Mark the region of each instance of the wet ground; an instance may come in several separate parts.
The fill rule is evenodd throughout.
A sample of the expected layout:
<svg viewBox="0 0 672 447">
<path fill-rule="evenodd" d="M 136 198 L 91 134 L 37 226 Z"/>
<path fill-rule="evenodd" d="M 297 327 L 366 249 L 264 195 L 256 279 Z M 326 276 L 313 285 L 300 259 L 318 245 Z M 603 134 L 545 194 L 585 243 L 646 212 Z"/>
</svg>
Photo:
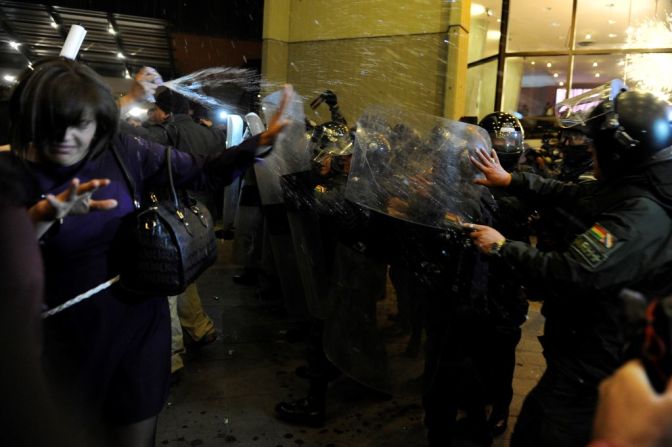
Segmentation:
<svg viewBox="0 0 672 447">
<path fill-rule="evenodd" d="M 294 375 L 294 369 L 305 362 L 303 344 L 286 342 L 287 321 L 278 306 L 258 299 L 253 288 L 236 285 L 231 279 L 239 269 L 230 262 L 230 242 L 223 242 L 218 263 L 200 278 L 198 283 L 205 310 L 215 321 L 223 338 L 197 352 L 188 353 L 180 382 L 172 388 L 168 405 L 160 416 L 157 446 L 186 446 L 297 447 L 425 447 L 419 380 L 409 386 L 404 393 L 389 399 L 368 391 L 347 378 L 339 379 L 331 385 L 328 396 L 326 425 L 321 428 L 309 428 L 289 425 L 274 418 L 273 409 L 278 401 L 302 397 L 307 391 L 307 382 Z M 495 447 L 508 446 L 510 432 L 525 395 L 537 381 L 545 367 L 540 346 L 536 338 L 541 332 L 543 321 L 537 305 L 533 305 L 518 350 L 509 431 L 495 441 Z"/>
</svg>

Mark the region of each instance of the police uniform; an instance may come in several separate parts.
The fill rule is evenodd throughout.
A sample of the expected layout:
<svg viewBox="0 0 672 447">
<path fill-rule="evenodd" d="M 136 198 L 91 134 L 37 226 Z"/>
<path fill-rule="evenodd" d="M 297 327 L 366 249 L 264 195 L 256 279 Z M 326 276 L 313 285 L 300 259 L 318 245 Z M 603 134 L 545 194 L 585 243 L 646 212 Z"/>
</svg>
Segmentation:
<svg viewBox="0 0 672 447">
<path fill-rule="evenodd" d="M 593 414 L 597 398 L 597 385 L 623 362 L 622 308 L 618 296 L 620 290 L 626 286 L 653 296 L 668 293 L 672 290 L 669 272 L 672 261 L 672 222 L 668 213 L 672 206 L 672 186 L 662 181 L 672 175 L 672 161 L 668 159 L 634 173 L 608 181 L 583 184 L 567 184 L 525 173 L 513 173 L 509 190 L 519 195 L 572 206 L 580 218 L 587 223 L 583 231 L 575 237 L 568 250 L 560 252 L 543 252 L 523 242 L 507 242 L 498 254 L 531 285 L 543 289 L 545 301 L 541 312 L 546 318 L 545 333 L 541 340 L 547 363 L 547 371 L 525 401 L 512 440 L 512 446 L 556 446 L 585 445 L 589 440 Z"/>
</svg>

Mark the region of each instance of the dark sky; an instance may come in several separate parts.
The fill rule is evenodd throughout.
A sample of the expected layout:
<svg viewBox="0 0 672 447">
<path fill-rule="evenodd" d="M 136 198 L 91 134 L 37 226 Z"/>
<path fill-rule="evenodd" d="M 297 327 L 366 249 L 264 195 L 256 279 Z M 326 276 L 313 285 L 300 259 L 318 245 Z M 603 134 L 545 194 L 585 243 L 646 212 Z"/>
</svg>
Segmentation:
<svg viewBox="0 0 672 447">
<path fill-rule="evenodd" d="M 215 36 L 234 37 L 244 39 L 261 39 L 262 35 L 263 13 L 263 0 L 108 0 L 76 0 L 36 1 L 30 0 L 26 3 L 38 3 L 59 6 L 119 13 L 149 17 L 159 18 L 167 20 L 174 26 L 173 31 Z"/>
</svg>

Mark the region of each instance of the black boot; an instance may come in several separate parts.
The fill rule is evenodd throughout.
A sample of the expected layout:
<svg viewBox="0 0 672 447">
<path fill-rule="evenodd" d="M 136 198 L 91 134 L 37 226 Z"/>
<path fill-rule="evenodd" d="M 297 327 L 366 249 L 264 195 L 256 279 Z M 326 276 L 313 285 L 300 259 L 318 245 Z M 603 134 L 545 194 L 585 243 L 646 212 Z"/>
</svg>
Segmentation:
<svg viewBox="0 0 672 447">
<path fill-rule="evenodd" d="M 325 421 L 325 407 L 324 402 L 310 396 L 290 402 L 281 402 L 276 405 L 275 409 L 277 417 L 284 421 L 295 424 L 316 427 L 320 427 L 324 425 Z"/>
</svg>

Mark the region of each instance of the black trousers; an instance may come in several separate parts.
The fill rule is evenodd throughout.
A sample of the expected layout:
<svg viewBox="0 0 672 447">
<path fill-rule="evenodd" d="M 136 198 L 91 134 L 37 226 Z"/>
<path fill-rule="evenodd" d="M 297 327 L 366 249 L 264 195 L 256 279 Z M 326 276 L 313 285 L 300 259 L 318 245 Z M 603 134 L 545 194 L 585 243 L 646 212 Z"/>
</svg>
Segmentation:
<svg viewBox="0 0 672 447">
<path fill-rule="evenodd" d="M 597 384 L 588 385 L 579 383 L 576 379 L 568 376 L 550 366 L 525 400 L 511 439 L 511 447 L 557 447 L 584 446 L 588 444 L 591 436 L 592 424 L 597 402 L 598 390 Z"/>
</svg>

